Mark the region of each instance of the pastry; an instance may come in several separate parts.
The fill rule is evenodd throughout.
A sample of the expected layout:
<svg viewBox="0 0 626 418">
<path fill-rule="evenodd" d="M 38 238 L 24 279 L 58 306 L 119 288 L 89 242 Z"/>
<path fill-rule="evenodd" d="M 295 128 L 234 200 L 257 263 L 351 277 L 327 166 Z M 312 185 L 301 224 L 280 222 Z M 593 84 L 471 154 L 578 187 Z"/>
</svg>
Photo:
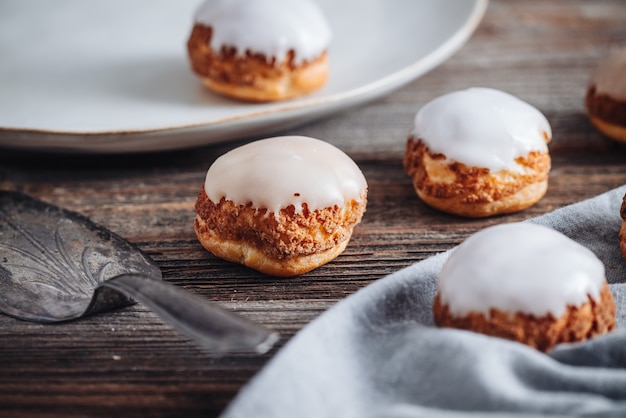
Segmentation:
<svg viewBox="0 0 626 418">
<path fill-rule="evenodd" d="M 548 176 L 551 164 L 547 144 L 551 138 L 551 127 L 542 113 L 532 106 L 509 94 L 489 88 L 471 88 L 444 95 L 429 102 L 416 113 L 413 130 L 409 136 L 404 159 L 404 169 L 412 178 L 414 188 L 420 198 L 427 204 L 442 211 L 466 217 L 483 217 L 520 211 L 534 204 L 544 196 L 548 186 Z"/>
<path fill-rule="evenodd" d="M 314 2 L 307 0 L 206 0 L 196 11 L 193 28 L 187 43 L 188 53 L 193 71 L 199 76 L 205 86 L 217 93 L 239 99 L 258 102 L 275 101 L 298 97 L 320 88 L 327 80 L 329 69 L 328 49 L 331 39 L 331 31 L 324 15 Z"/>
<path fill-rule="evenodd" d="M 468 330 L 517 341 L 545 351 L 560 343 L 581 341 L 607 332 L 615 328 L 615 304 L 605 277 L 605 266 L 590 250 L 558 232 L 547 227 L 529 223 L 513 223 L 489 227 L 468 238 L 453 251 L 441 270 L 438 280 L 438 289 L 433 306 L 434 318 L 437 325 Z"/>
<path fill-rule="evenodd" d="M 626 193 L 623 198 L 622 203 L 620 209 L 621 224 L 618 236 L 619 236 L 619 243 L 622 256 L 626 261 Z"/>
<path fill-rule="evenodd" d="M 602 62 L 598 66 L 591 76 L 587 89 L 585 104 L 588 115 L 594 126 L 609 138 L 621 142 L 626 142 L 626 49 L 612 53 Z"/>
<path fill-rule="evenodd" d="M 204 185 L 197 198 L 194 228 L 199 241 L 208 250 L 218 257 L 244 265 L 270 275 L 287 277 L 302 274 L 330 261 L 343 252 L 352 234 L 354 226 L 359 223 L 366 208 L 367 184 L 362 172 L 353 160 L 339 149 L 321 140 L 299 136 L 286 136 L 259 140 L 234 149 L 218 158 L 208 170 Z"/>
</svg>

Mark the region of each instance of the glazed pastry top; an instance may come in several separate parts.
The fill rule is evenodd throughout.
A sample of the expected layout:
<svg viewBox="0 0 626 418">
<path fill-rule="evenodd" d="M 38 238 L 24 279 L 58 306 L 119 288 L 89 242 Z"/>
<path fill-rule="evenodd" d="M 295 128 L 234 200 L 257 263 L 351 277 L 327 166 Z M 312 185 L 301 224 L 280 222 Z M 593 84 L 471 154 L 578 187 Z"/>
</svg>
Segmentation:
<svg viewBox="0 0 626 418">
<path fill-rule="evenodd" d="M 540 317 L 549 313 L 557 318 L 564 314 L 568 305 L 579 306 L 588 301 L 588 295 L 597 300 L 605 281 L 605 269 L 603 263 L 588 249 L 555 230 L 539 225 L 528 223 L 512 223 L 489 227 L 471 236 L 455 249 L 441 270 L 438 283 L 441 300 L 454 315 L 463 316 L 472 311 L 488 315 L 491 308 L 509 312 L 519 312 Z"/>
<path fill-rule="evenodd" d="M 546 152 L 548 142 L 552 134 L 550 125 L 544 115 L 534 107 L 510 94 L 490 88 L 471 88 L 443 95 L 433 100 L 420 109 L 415 117 L 412 137 L 421 139 L 432 153 L 443 154 L 449 159 L 471 166 L 488 168 L 493 171 L 516 168 L 515 159 L 532 151 Z"/>
<path fill-rule="evenodd" d="M 329 143 L 313 138 L 301 136 L 285 136 L 265 139 L 252 142 L 232 150 L 221 156 L 212 164 L 207 173 L 204 188 L 210 200 L 217 203 L 223 198 L 242 205 L 251 203 L 254 208 L 265 209 L 276 214 L 283 208 L 293 205 L 299 213 L 304 202 L 311 211 L 336 206 L 343 208 L 346 201 L 353 200 L 360 201 L 367 189 L 366 180 L 356 163 L 345 153 Z"/>
<path fill-rule="evenodd" d="M 315 3 L 309 0 L 206 0 L 196 11 L 195 22 L 212 28 L 211 49 L 218 51 L 224 46 L 231 46 L 236 48 L 239 54 L 243 54 L 247 51 L 264 54 L 267 58 L 276 57 L 279 62 L 284 59 L 289 50 L 294 50 L 295 54 L 294 60 L 297 64 L 317 58 L 328 48 L 331 38 L 331 30 L 324 15 Z"/>
<path fill-rule="evenodd" d="M 610 96 L 614 99 L 626 101 L 626 49 L 615 51 L 599 64 L 592 74 L 590 80 L 590 85 L 596 85 L 596 94 L 602 94 Z"/>
</svg>

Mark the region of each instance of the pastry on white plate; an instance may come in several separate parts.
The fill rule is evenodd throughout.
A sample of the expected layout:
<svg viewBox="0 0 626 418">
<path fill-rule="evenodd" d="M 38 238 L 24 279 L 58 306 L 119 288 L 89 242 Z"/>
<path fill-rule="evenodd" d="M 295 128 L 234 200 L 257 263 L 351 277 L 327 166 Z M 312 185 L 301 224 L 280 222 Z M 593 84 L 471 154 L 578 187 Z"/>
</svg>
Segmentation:
<svg viewBox="0 0 626 418">
<path fill-rule="evenodd" d="M 329 24 L 317 4 L 309 0 L 206 0 L 198 9 L 194 18 L 194 25 L 187 43 L 188 53 L 193 71 L 199 76 L 205 86 L 217 93 L 242 100 L 259 102 L 276 101 L 298 97 L 312 92 L 325 85 L 329 72 L 328 51 L 332 36 Z"/>
</svg>

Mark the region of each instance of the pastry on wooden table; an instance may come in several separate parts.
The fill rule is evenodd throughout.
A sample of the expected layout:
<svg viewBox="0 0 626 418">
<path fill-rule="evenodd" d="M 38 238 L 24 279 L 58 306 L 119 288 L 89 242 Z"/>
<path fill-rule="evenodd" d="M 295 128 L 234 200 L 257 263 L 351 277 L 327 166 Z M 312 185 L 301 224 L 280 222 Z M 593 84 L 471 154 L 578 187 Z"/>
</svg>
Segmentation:
<svg viewBox="0 0 626 418">
<path fill-rule="evenodd" d="M 484 217 L 515 212 L 525 209 L 539 201 L 547 191 L 551 161 L 547 145 L 551 138 L 551 128 L 545 116 L 533 106 L 505 92 L 487 88 L 470 88 L 441 96 L 429 102 L 418 111 L 415 117 L 413 129 L 408 139 L 403 163 L 406 172 L 411 176 L 416 193 L 427 204 L 439 210 L 464 217 Z"/>
<path fill-rule="evenodd" d="M 585 103 L 588 115 L 594 126 L 606 136 L 618 142 L 626 143 L 626 49 L 615 51 L 602 61 L 591 75 L 586 94 Z"/>
<path fill-rule="evenodd" d="M 331 144 L 314 138 L 298 136 L 287 136 L 258 140 L 234 149 L 218 158 L 209 168 L 202 188 L 197 199 L 194 229 L 201 244 L 216 256 L 235 263 L 240 263 L 269 275 L 288 277 L 305 273 L 332 260 L 344 251 L 352 235 L 353 229 L 361 220 L 367 204 L 367 182 L 360 169 L 349 156 Z"/>
</svg>

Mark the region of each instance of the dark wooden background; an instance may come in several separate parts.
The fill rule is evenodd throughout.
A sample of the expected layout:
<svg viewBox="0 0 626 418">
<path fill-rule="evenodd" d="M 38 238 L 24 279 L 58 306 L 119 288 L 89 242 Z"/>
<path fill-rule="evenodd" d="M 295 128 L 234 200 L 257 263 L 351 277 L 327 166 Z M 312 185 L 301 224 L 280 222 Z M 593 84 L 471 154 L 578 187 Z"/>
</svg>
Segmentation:
<svg viewBox="0 0 626 418">
<path fill-rule="evenodd" d="M 239 390 L 292 335 L 339 300 L 386 275 L 457 244 L 473 232 L 490 224 L 523 220 L 602 193 L 626 182 L 626 148 L 604 138 L 590 125 L 582 106 L 589 71 L 611 48 L 626 47 L 626 2 L 619 0 L 492 0 L 482 24 L 464 48 L 441 66 L 384 99 L 281 134 L 304 134 L 324 139 L 342 148 L 358 162 L 369 183 L 369 206 L 345 253 L 329 264 L 301 277 L 282 279 L 264 276 L 251 270 L 216 259 L 201 248 L 193 233 L 194 203 L 208 167 L 215 158 L 241 142 L 233 142 L 197 149 L 154 154 L 81 156 L 35 153 L 0 148 L 0 189 L 19 190 L 86 215 L 140 246 L 159 263 L 165 279 L 277 330 L 283 335 L 277 347 L 264 356 L 232 355 L 216 358 L 206 355 L 140 305 L 60 325 L 39 325 L 0 315 L 0 417 L 158 416 L 217 417 Z M 553 161 L 548 194 L 535 206 L 519 214 L 483 220 L 468 220 L 436 212 L 420 203 L 401 165 L 405 142 L 414 115 L 421 105 L 440 94 L 471 86 L 487 86 L 505 90 L 537 106 L 550 119 L 555 137 L 550 145 Z"/>
</svg>

